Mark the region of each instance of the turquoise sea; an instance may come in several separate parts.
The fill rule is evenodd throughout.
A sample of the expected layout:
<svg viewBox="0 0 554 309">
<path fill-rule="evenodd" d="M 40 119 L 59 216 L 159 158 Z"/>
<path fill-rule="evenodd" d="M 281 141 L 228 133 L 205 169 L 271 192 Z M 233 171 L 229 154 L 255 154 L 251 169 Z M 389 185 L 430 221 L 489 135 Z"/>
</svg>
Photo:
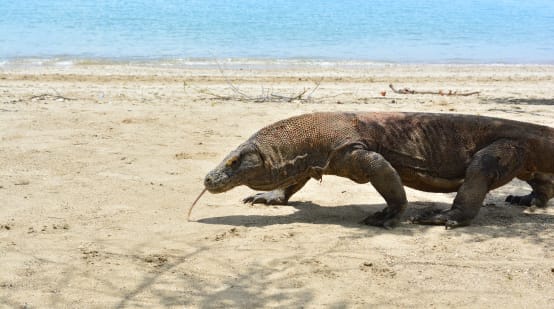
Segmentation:
<svg viewBox="0 0 554 309">
<path fill-rule="evenodd" d="M 320 59 L 325 60 L 418 63 L 554 63 L 554 1 L 525 0 L 430 0 L 426 1 L 398 0 L 394 1 L 384 0 L 361 1 L 349 0 L 187 0 L 183 1 L 157 0 L 118 1 L 0 0 L 0 60 L 6 61 L 31 58 L 66 59 L 141 60 L 198 60 L 214 58 L 261 59 Z"/>
</svg>

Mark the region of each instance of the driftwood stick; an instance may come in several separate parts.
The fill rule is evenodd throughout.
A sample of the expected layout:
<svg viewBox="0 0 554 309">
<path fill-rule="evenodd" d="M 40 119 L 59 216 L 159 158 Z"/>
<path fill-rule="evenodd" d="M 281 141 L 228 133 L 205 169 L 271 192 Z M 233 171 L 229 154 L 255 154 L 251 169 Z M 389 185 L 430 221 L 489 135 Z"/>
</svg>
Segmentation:
<svg viewBox="0 0 554 309">
<path fill-rule="evenodd" d="M 308 89 L 304 89 L 302 92 L 295 96 L 290 98 L 289 101 L 290 102 L 294 101 L 295 100 L 302 100 L 302 96 L 306 93 Z"/>
<path fill-rule="evenodd" d="M 29 98 L 28 100 L 47 100 L 45 99 L 59 100 L 68 101 L 73 100 L 75 99 L 65 97 L 60 95 L 42 94 L 40 95 L 36 95 Z"/>
<path fill-rule="evenodd" d="M 31 101 L 38 101 L 36 100 L 42 101 L 49 100 L 70 101 L 75 100 L 77 99 L 65 97 L 60 95 L 44 94 L 39 94 L 41 95 L 37 95 L 31 96 L 27 98 L 22 98 L 10 101 L 4 102 L 1 103 L 6 104 L 14 104 L 22 102 Z"/>
<path fill-rule="evenodd" d="M 451 96 L 464 96 L 477 95 L 481 92 L 478 91 L 462 93 L 455 91 L 450 90 L 446 92 L 440 90 L 436 92 L 430 91 L 419 91 L 408 89 L 410 88 L 397 89 L 391 84 L 389 84 L 389 86 L 394 93 L 401 94 L 426 94 L 439 95 L 444 96 L 442 95 Z"/>
</svg>

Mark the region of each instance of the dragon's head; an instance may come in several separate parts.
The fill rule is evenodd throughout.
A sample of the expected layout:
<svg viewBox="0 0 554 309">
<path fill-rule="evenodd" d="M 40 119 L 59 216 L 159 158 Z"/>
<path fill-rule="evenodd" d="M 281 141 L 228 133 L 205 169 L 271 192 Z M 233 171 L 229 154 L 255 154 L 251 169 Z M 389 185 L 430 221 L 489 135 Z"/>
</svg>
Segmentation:
<svg viewBox="0 0 554 309">
<path fill-rule="evenodd" d="M 207 174 L 204 181 L 205 188 L 211 193 L 222 193 L 240 185 L 245 185 L 253 189 L 262 190 L 271 189 L 271 175 L 264 163 L 264 160 L 256 146 L 250 142 L 246 142 L 233 151 L 214 169 Z"/>
</svg>

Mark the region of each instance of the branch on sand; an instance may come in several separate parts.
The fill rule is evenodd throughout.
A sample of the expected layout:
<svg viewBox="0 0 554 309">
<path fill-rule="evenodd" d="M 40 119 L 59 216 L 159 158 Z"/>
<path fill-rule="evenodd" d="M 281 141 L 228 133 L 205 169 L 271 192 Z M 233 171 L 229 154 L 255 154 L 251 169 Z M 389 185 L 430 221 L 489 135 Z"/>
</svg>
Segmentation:
<svg viewBox="0 0 554 309">
<path fill-rule="evenodd" d="M 430 91 L 419 91 L 408 89 L 410 88 L 397 89 L 391 84 L 389 84 L 389 86 L 394 93 L 401 94 L 428 94 L 446 96 L 466 96 L 477 95 L 481 92 L 477 91 L 471 92 L 465 92 L 465 93 L 449 90 L 446 92 L 440 90 L 436 92 Z"/>
<path fill-rule="evenodd" d="M 46 100 L 51 99 L 49 100 L 63 101 L 67 101 L 76 100 L 71 98 L 70 98 L 59 95 L 43 94 L 39 95 L 36 95 L 29 98 L 28 100 L 33 100 L 31 101 L 40 100 Z"/>
<path fill-rule="evenodd" d="M 296 101 L 305 102 L 309 102 L 313 100 L 312 96 L 319 87 L 322 80 L 314 81 L 315 86 L 307 88 L 292 94 L 288 95 L 280 93 L 274 93 L 272 88 L 265 88 L 262 86 L 260 95 L 251 95 L 244 92 L 231 82 L 227 75 L 225 73 L 220 63 L 216 59 L 216 64 L 221 75 L 224 79 L 226 83 L 233 94 L 231 95 L 223 95 L 215 93 L 208 89 L 195 87 L 189 84 L 185 80 L 183 83 L 183 88 L 186 93 L 187 88 L 191 88 L 203 94 L 205 94 L 221 100 L 229 100 L 260 103 L 267 102 L 292 102 Z"/>
<path fill-rule="evenodd" d="M 313 99 L 312 94 L 320 87 L 320 81 L 315 82 L 315 87 L 306 88 L 290 95 L 286 95 L 277 93 L 274 93 L 272 89 L 261 87 L 261 94 L 256 96 L 249 95 L 242 91 L 235 85 L 233 84 L 224 76 L 229 89 L 234 93 L 231 95 L 221 95 L 204 88 L 198 88 L 184 82 L 184 87 L 192 88 L 199 92 L 221 100 L 230 100 L 259 103 L 268 102 L 293 102 L 295 101 L 308 102 Z"/>
<path fill-rule="evenodd" d="M 76 99 L 66 97 L 59 95 L 45 94 L 41 94 L 39 95 L 35 95 L 27 98 L 23 98 L 6 102 L 3 103 L 6 104 L 14 104 L 22 102 L 31 101 L 40 101 L 51 100 L 63 102 L 64 101 L 71 101 Z"/>
</svg>

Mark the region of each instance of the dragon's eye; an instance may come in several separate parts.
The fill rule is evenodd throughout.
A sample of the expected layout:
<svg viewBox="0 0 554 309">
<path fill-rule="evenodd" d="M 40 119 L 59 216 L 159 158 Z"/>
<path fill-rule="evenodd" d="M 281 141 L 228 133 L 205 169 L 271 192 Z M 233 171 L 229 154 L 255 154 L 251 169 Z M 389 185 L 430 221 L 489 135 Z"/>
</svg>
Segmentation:
<svg viewBox="0 0 554 309">
<path fill-rule="evenodd" d="M 233 157 L 231 158 L 226 162 L 226 166 L 229 167 L 235 168 L 237 167 L 239 162 L 239 158 L 237 157 Z"/>
</svg>

